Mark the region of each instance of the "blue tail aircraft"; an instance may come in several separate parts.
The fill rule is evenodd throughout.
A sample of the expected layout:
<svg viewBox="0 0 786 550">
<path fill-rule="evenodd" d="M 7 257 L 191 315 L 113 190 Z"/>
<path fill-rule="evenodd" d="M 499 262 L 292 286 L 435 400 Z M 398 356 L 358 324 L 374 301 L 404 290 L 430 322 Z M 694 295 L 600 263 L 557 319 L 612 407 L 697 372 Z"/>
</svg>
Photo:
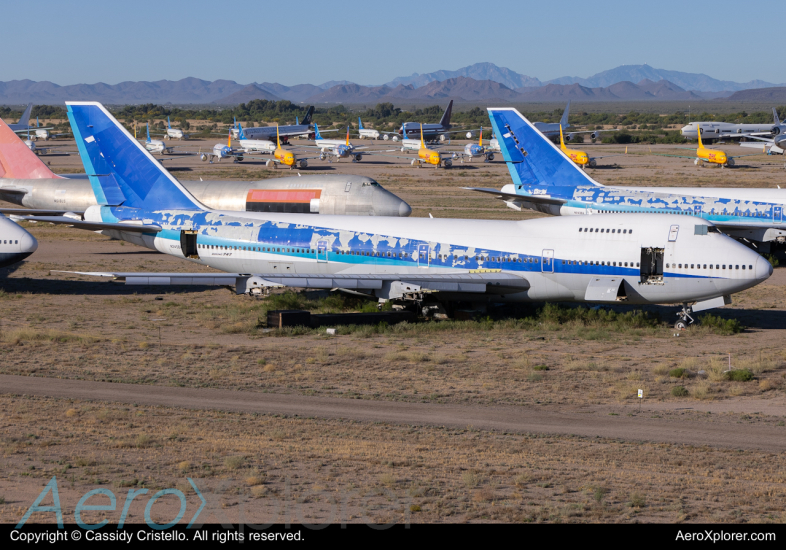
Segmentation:
<svg viewBox="0 0 786 550">
<path fill-rule="evenodd" d="M 112 277 L 130 284 L 235 285 L 237 293 L 259 293 L 266 287 L 350 289 L 381 301 L 393 300 L 430 312 L 452 301 L 485 302 L 559 301 L 628 303 L 684 303 L 678 324 L 688 325 L 690 312 L 729 304 L 731 294 L 761 283 L 773 273 L 770 264 L 755 252 L 718 232 L 711 222 L 699 219 L 683 223 L 668 216 L 617 215 L 566 219 L 551 218 L 523 221 L 468 220 L 342 216 L 322 216 L 317 222 L 308 214 L 215 211 L 200 203 L 149 154 L 101 104 L 89 102 L 67 102 L 68 116 L 98 204 L 87 209 L 83 221 L 58 216 L 34 218 L 95 231 L 224 272 L 180 273 L 97 272 L 88 275 Z M 712 270 L 682 267 L 688 263 L 722 261 L 724 265 Z"/>
<path fill-rule="evenodd" d="M 514 108 L 488 108 L 489 116 L 513 182 L 500 190 L 484 188 L 467 188 L 476 191 L 492 194 L 514 209 L 531 209 L 557 216 L 596 214 L 631 214 L 654 213 L 687 216 L 710 221 L 731 237 L 751 243 L 760 251 L 769 253 L 771 245 L 786 242 L 786 226 L 783 219 L 783 211 L 786 204 L 786 190 L 777 189 L 721 188 L 661 188 L 629 186 L 607 187 L 594 180 Z"/>
</svg>

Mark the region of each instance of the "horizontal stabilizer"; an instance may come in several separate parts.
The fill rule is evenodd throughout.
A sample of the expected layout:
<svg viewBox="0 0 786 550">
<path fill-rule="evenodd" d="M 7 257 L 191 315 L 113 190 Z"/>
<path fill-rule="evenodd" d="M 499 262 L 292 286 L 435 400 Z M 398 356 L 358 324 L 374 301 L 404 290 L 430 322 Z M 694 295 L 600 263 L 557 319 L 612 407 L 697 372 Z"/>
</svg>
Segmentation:
<svg viewBox="0 0 786 550">
<path fill-rule="evenodd" d="M 68 225 L 81 229 L 85 229 L 93 231 L 108 230 L 116 230 L 139 233 L 156 233 L 162 230 L 161 226 L 153 224 L 115 223 L 87 221 L 82 221 L 66 216 L 18 216 L 18 218 L 23 220 Z"/>
<path fill-rule="evenodd" d="M 0 208 L 0 213 L 7 215 L 18 217 L 33 216 L 62 216 L 67 213 L 83 215 L 85 212 L 66 210 L 36 209 L 24 208 Z M 0 193 L 7 191 L 4 189 L 0 189 Z"/>
<path fill-rule="evenodd" d="M 554 198 L 548 196 L 523 194 L 507 193 L 491 188 L 476 188 L 466 187 L 462 189 L 489 194 L 494 196 L 499 199 L 506 201 L 524 201 L 537 204 L 562 205 L 566 203 L 568 199 Z"/>
</svg>

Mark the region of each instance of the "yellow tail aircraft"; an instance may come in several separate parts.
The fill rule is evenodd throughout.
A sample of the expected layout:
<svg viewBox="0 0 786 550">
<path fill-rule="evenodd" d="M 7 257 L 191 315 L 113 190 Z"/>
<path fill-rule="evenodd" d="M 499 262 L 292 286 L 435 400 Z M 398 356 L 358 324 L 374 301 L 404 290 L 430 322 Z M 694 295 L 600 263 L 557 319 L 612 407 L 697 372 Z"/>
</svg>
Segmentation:
<svg viewBox="0 0 786 550">
<path fill-rule="evenodd" d="M 277 163 L 287 166 L 291 169 L 297 165 L 300 168 L 307 168 L 307 158 L 297 159 L 293 153 L 282 148 L 280 140 L 278 123 L 276 127 L 277 129 L 277 146 L 273 153 L 273 158 L 267 161 L 266 165 L 275 167 Z"/>
<path fill-rule="evenodd" d="M 435 165 L 433 166 L 438 167 L 443 163 L 442 158 L 439 152 L 428 148 L 425 144 L 423 134 L 423 128 L 421 123 L 420 128 L 421 139 L 420 140 L 420 147 L 418 151 L 418 158 L 422 161 L 428 164 Z M 452 165 L 452 162 L 446 160 L 445 166 L 448 167 Z M 420 166 L 420 162 L 418 162 L 418 167 Z M 417 161 L 413 160 L 413 164 Z"/>
<path fill-rule="evenodd" d="M 698 147 L 695 156 L 669 155 L 658 155 L 661 156 L 667 156 L 679 158 L 688 158 L 694 160 L 694 164 L 702 166 L 706 163 L 720 165 L 722 169 L 727 166 L 732 168 L 735 164 L 735 158 L 741 158 L 747 156 L 756 156 L 760 153 L 733 157 L 728 156 L 724 151 L 720 150 L 711 149 L 704 146 L 701 137 L 701 129 L 699 129 L 698 135 Z M 693 148 L 682 148 L 691 150 Z"/>
<path fill-rule="evenodd" d="M 604 158 L 609 158 L 615 156 L 621 156 L 619 155 L 609 155 L 598 157 L 590 157 L 586 152 L 578 150 L 567 148 L 564 142 L 562 125 L 560 125 L 560 149 L 574 162 L 584 169 L 588 166 L 594 169 L 597 165 L 597 160 Z M 627 153 L 627 147 L 626 149 L 626 155 Z"/>
</svg>

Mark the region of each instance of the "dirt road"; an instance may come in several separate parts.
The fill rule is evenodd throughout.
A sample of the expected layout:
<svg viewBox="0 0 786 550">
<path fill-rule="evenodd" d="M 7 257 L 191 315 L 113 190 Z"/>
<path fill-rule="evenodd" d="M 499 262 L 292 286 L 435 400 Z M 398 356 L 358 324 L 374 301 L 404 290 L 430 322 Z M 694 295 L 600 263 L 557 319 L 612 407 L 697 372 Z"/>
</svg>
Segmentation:
<svg viewBox="0 0 786 550">
<path fill-rule="evenodd" d="M 652 418 L 652 411 L 644 410 L 640 413 L 613 414 L 592 408 L 544 407 L 491 407 L 446 405 L 326 398 L 223 390 L 152 386 L 2 375 L 0 379 L 0 392 L 8 394 L 32 395 L 196 409 L 220 410 L 248 413 L 278 414 L 372 422 L 458 427 L 525 433 L 566 434 L 588 437 L 596 436 L 632 440 L 783 452 L 786 446 L 782 428 L 770 425 L 753 425 L 724 421 L 716 423 L 681 419 Z"/>
</svg>

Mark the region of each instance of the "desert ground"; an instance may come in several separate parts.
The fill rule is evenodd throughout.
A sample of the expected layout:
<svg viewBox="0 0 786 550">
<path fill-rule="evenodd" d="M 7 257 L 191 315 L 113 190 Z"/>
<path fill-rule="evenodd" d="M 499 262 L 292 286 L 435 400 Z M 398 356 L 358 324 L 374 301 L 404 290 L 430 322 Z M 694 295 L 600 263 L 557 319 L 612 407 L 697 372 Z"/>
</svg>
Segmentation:
<svg viewBox="0 0 786 550">
<path fill-rule="evenodd" d="M 395 522 L 783 522 L 786 518 L 786 353 L 782 343 L 786 328 L 786 268 L 777 267 L 769 281 L 733 297 L 733 304 L 711 313 L 721 318 L 674 335 L 675 307 L 652 307 L 634 316 L 624 307 L 573 314 L 569 306 L 492 309 L 486 319 L 365 327 L 341 327 L 334 337 L 319 329 L 268 329 L 261 322 L 267 310 L 290 306 L 318 311 L 353 311 L 363 304 L 325 292 L 286 293 L 255 300 L 222 288 L 128 287 L 58 271 L 194 271 L 194 265 L 91 232 L 25 222 L 41 245 L 24 263 L 0 271 L 0 397 L 1 421 L 0 522 L 17 522 L 54 474 L 67 514 L 86 491 L 106 486 L 122 499 L 129 488 L 179 488 L 193 506 L 198 500 L 187 478 L 213 497 L 206 511 L 217 521 Z M 365 174 L 411 203 L 414 216 L 523 219 L 541 215 L 517 211 L 460 187 L 500 187 L 510 180 L 504 163 L 465 163 L 448 170 L 412 167 L 402 161 L 368 156 L 361 163 L 312 161 L 307 172 Z M 621 146 L 581 144 L 593 156 L 618 154 L 587 173 L 604 184 L 709 187 L 775 187 L 786 183 L 783 157 L 757 156 L 739 159 L 734 169 L 696 167 L 691 160 L 654 155 L 690 153 L 671 146 Z M 193 157 L 166 163 L 179 179 L 260 179 L 297 173 L 266 168 L 262 162 L 206 164 Z M 57 174 L 81 172 L 78 156 L 43 157 Z M 154 517 L 174 518 L 177 501 L 164 498 L 153 507 Z M 749 381 L 728 380 L 728 363 L 753 375 Z M 145 499 L 131 505 L 129 521 L 141 521 Z M 189 148 L 212 147 L 212 142 L 184 142 Z M 727 153 L 756 151 L 726 144 Z M 39 514 L 33 519 L 53 523 L 53 514 Z M 116 523 L 120 511 L 105 516 Z"/>
</svg>

